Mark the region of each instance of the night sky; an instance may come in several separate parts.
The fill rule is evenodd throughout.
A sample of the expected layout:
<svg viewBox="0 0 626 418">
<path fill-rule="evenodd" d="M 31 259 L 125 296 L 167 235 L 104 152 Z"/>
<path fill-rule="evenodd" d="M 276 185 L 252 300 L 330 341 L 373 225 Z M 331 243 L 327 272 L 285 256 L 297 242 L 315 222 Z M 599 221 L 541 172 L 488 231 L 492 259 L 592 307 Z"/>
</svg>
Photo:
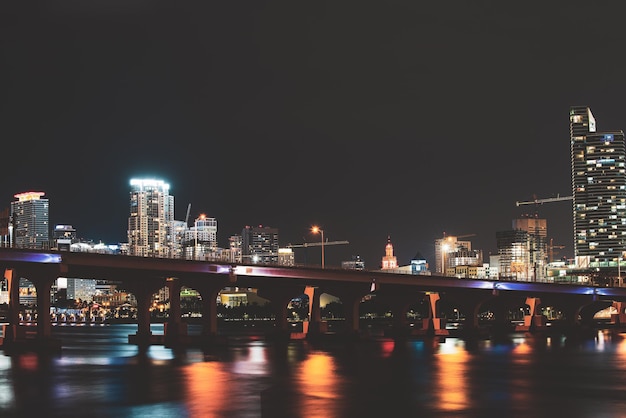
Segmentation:
<svg viewBox="0 0 626 418">
<path fill-rule="evenodd" d="M 218 246 L 227 247 L 227 239 L 247 225 L 278 227 L 281 246 L 320 240 L 308 231 L 315 223 L 325 230 L 325 239 L 351 242 L 325 249 L 327 267 L 359 254 L 369 268 L 379 267 L 389 235 L 401 266 L 420 251 L 434 269 L 434 241 L 445 233 L 452 235 L 476 234 L 468 239 L 486 256 L 496 252 L 496 232 L 511 229 L 513 218 L 536 211 L 548 220 L 548 236 L 564 248 L 556 255 L 573 257 L 572 201 L 517 207 L 515 201 L 571 194 L 568 111 L 571 105 L 590 105 L 600 130 L 626 130 L 625 34 L 619 2 L 602 8 L 586 1 L 536 7 L 511 2 L 335 2 L 258 2 L 73 1 L 49 1 L 37 9 L 5 1 L 0 8 L 0 131 L 1 143 L 0 207 L 9 207 L 15 193 L 42 190 L 50 201 L 50 224 L 72 224 L 82 238 L 109 243 L 126 242 L 130 178 L 150 176 L 170 183 L 178 220 L 183 220 L 191 203 L 191 221 L 202 212 L 218 219 Z M 296 262 L 319 263 L 320 248 L 296 249 Z"/>
</svg>

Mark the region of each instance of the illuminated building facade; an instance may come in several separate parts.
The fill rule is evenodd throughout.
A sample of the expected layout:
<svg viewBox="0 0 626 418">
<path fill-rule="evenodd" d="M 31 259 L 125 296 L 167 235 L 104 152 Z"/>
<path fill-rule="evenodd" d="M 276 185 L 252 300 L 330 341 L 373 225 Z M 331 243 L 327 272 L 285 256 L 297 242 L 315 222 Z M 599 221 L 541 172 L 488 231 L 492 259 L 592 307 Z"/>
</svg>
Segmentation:
<svg viewBox="0 0 626 418">
<path fill-rule="evenodd" d="M 217 255 L 217 220 L 212 217 L 208 217 L 202 213 L 195 221 L 193 226 L 185 232 L 184 245 L 186 258 L 191 259 L 216 259 Z"/>
<path fill-rule="evenodd" d="M 242 231 L 242 262 L 255 264 L 259 263 L 264 264 L 274 264 L 278 263 L 278 251 L 279 247 L 278 240 L 278 228 L 264 227 L 261 225 L 257 227 L 246 226 Z"/>
<path fill-rule="evenodd" d="M 174 197 L 170 195 L 168 184 L 160 180 L 148 179 L 131 179 L 130 184 L 130 215 L 128 221 L 128 249 L 129 255 L 149 257 L 168 257 L 172 256 L 170 235 L 174 219 Z"/>
<path fill-rule="evenodd" d="M 49 200 L 42 197 L 46 194 L 42 192 L 23 192 L 13 196 L 18 200 L 11 202 L 11 221 L 9 225 L 9 233 L 12 246 L 20 248 L 49 248 Z"/>
<path fill-rule="evenodd" d="M 385 247 L 385 256 L 382 257 L 381 269 L 385 270 L 388 269 L 394 269 L 398 267 L 397 258 L 394 254 L 393 246 L 391 242 L 390 237 L 388 237 L 387 243 Z"/>
<path fill-rule="evenodd" d="M 574 244 L 576 263 L 579 267 L 604 268 L 616 268 L 618 259 L 624 252 L 626 233 L 626 178 L 625 165 L 626 151 L 623 131 L 597 132 L 596 122 L 589 107 L 583 106 L 570 107 L 570 131 L 574 232 Z"/>
<path fill-rule="evenodd" d="M 455 261 L 453 254 L 459 250 L 464 249 L 467 251 L 471 251 L 471 241 L 459 240 L 457 236 L 447 235 L 444 234 L 443 238 L 435 240 L 435 270 L 437 274 L 446 275 L 447 269 L 456 265 L 459 265 L 458 260 Z"/>
</svg>

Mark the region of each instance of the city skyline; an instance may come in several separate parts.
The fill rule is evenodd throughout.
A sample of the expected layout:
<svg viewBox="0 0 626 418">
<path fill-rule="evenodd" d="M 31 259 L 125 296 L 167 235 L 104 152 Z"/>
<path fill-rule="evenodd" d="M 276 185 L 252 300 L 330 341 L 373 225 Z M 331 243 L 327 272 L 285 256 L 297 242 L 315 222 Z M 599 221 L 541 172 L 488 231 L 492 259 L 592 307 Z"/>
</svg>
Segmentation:
<svg viewBox="0 0 626 418">
<path fill-rule="evenodd" d="M 7 143 L 0 185 L 0 199 L 7 207 L 16 193 L 43 190 L 51 203 L 50 218 L 53 224 L 72 224 L 82 237 L 107 242 L 125 241 L 128 215 L 128 179 L 135 177 L 163 178 L 171 184 L 177 219 L 183 219 L 190 203 L 192 220 L 202 212 L 219 220 L 219 245 L 247 224 L 279 228 L 281 245 L 320 240 L 308 231 L 319 224 L 328 240 L 348 240 L 350 245 L 327 248 L 326 261 L 331 266 L 358 254 L 370 268 L 380 264 L 387 240 L 390 236 L 399 265 L 407 263 L 418 251 L 433 264 L 435 240 L 444 235 L 476 234 L 470 241 L 486 255 L 496 252 L 496 231 L 510 229 L 512 221 L 535 207 L 516 207 L 518 201 L 572 194 L 568 113 L 571 106 L 588 106 L 597 114 L 602 132 L 626 128 L 625 106 L 620 100 L 626 87 L 619 65 L 596 64 L 621 55 L 619 10 L 587 8 L 583 17 L 577 7 L 542 9 L 541 13 L 519 7 L 492 8 L 486 5 L 397 3 L 383 7 L 330 4 L 311 9 L 301 5 L 171 5 L 128 2 L 116 9 L 92 3 L 67 5 L 54 4 L 33 16 L 25 5 L 2 5 L 0 34 L 3 63 L 0 70 L 5 86 L 0 102 L 0 134 Z M 558 202 L 537 206 L 539 216 L 547 219 L 548 237 L 564 247 L 557 256 L 573 257 L 572 202 Z M 307 259 L 317 259 L 320 250 L 309 247 Z M 584 36 L 571 37 L 584 28 Z"/>
</svg>

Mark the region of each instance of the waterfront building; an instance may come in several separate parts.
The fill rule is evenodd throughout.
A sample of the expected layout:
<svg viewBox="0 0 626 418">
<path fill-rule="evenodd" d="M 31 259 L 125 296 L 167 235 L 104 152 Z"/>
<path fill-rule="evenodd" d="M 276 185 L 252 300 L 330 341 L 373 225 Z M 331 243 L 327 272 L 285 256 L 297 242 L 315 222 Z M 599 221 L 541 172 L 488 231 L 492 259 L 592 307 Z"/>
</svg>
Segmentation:
<svg viewBox="0 0 626 418">
<path fill-rule="evenodd" d="M 70 251 L 70 248 L 73 243 L 77 242 L 77 235 L 76 230 L 73 226 L 69 225 L 56 225 L 53 231 L 53 246 L 59 250 Z"/>
<path fill-rule="evenodd" d="M 385 256 L 382 257 L 381 268 L 383 270 L 395 269 L 398 267 L 397 258 L 394 254 L 393 246 L 390 239 L 388 235 L 387 243 L 385 247 Z"/>
<path fill-rule="evenodd" d="M 129 255 L 149 257 L 172 257 L 171 238 L 171 231 L 174 219 L 174 197 L 170 195 L 170 185 L 161 180 L 149 179 L 130 179 L 130 215 L 128 221 L 128 247 Z"/>
<path fill-rule="evenodd" d="M 419 250 L 414 257 L 410 260 L 411 274 L 430 275 L 429 266 L 426 259 L 422 255 Z"/>
<path fill-rule="evenodd" d="M 496 232 L 496 242 L 499 258 L 499 264 L 498 279 L 505 280 L 511 280 L 528 281 L 531 279 L 530 268 L 530 243 L 529 232 L 519 229 L 511 229 L 513 230 L 501 231 Z"/>
<path fill-rule="evenodd" d="M 352 256 L 352 259 L 348 261 L 342 261 L 340 266 L 344 269 L 353 270 L 365 270 L 365 264 L 364 262 L 359 255 L 355 255 L 357 256 Z"/>
<path fill-rule="evenodd" d="M 9 207 L 7 207 L 0 211 L 0 246 L 10 246 L 9 236 L 9 232 L 10 212 Z"/>
<path fill-rule="evenodd" d="M 66 280 L 66 294 L 67 299 L 72 299 L 76 301 L 88 302 L 92 302 L 94 296 L 96 292 L 96 285 L 97 281 L 94 279 L 68 278 Z"/>
<path fill-rule="evenodd" d="M 203 213 L 194 221 L 194 225 L 186 231 L 184 235 L 183 246 L 185 253 L 185 257 L 189 259 L 204 260 L 215 260 L 218 258 L 217 245 L 217 220 L 212 217 L 208 217 Z"/>
<path fill-rule="evenodd" d="M 294 266 L 295 264 L 295 256 L 292 248 L 279 248 L 278 251 L 278 264 L 282 266 Z"/>
<path fill-rule="evenodd" d="M 623 131 L 597 131 L 596 121 L 589 107 L 585 106 L 572 106 L 570 110 L 570 131 L 574 234 L 574 248 L 577 266 L 584 268 L 600 268 L 606 271 L 617 270 L 617 261 L 621 259 L 625 249 L 626 239 L 626 173 L 625 168 L 626 150 Z"/>
<path fill-rule="evenodd" d="M 482 263 L 482 252 L 472 252 L 470 241 L 460 240 L 458 236 L 446 235 L 445 232 L 443 238 L 435 240 L 435 272 L 442 275 L 447 275 L 449 268 L 459 265 L 468 264 L 468 262 L 464 260 L 468 257 L 472 257 L 474 263 Z M 459 255 L 463 259 L 458 259 Z M 452 268 L 452 273 L 455 270 Z"/>
<path fill-rule="evenodd" d="M 527 271 L 529 280 L 534 281 L 541 280 L 545 277 L 548 258 L 547 221 L 548 220 L 540 218 L 536 213 L 533 215 L 527 215 L 517 219 L 514 219 L 512 225 L 513 229 L 519 229 L 528 232 L 528 262 Z"/>
<path fill-rule="evenodd" d="M 278 240 L 278 228 L 265 227 L 260 225 L 256 227 L 245 226 L 242 231 L 242 262 L 245 264 L 249 263 L 254 264 L 274 264 L 278 263 L 278 251 L 279 247 Z"/>
<path fill-rule="evenodd" d="M 15 194 L 16 201 L 11 202 L 11 220 L 9 225 L 10 245 L 20 248 L 49 248 L 49 203 L 48 199 L 44 198 L 45 192 L 31 192 L 33 191 Z"/>
</svg>

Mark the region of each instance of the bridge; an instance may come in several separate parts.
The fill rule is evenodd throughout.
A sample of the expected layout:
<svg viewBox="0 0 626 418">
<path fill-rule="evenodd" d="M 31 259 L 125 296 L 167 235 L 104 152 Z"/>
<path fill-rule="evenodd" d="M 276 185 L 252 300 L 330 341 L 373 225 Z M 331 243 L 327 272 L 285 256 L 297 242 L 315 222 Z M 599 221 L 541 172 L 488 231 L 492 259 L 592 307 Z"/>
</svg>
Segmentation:
<svg viewBox="0 0 626 418">
<path fill-rule="evenodd" d="M 218 340 L 217 317 L 217 296 L 225 287 L 256 288 L 258 295 L 273 302 L 276 309 L 275 329 L 277 335 L 290 335 L 287 306 L 292 299 L 305 293 L 309 298 L 309 316 L 302 328 L 308 339 L 328 332 L 320 313 L 320 295 L 325 293 L 338 297 L 345 308 L 345 322 L 342 334 L 350 338 L 358 338 L 360 334 L 359 306 L 364 297 L 371 295 L 388 306 L 393 316 L 393 336 L 406 336 L 412 334 L 447 335 L 446 319 L 439 315 L 441 305 L 454 306 L 466 317 L 464 332 L 479 332 L 481 328 L 480 313 L 487 309 L 493 313 L 495 323 L 505 324 L 510 309 L 526 307 L 523 321 L 516 330 L 532 332 L 546 330 L 546 316 L 541 314 L 540 306 L 549 306 L 563 313 L 559 322 L 571 329 L 589 325 L 598 311 L 613 306 L 617 313 L 610 318 L 614 327 L 626 326 L 626 288 L 603 287 L 566 284 L 463 279 L 442 276 L 397 274 L 380 271 L 366 271 L 261 265 L 217 263 L 203 261 L 59 251 L 0 248 L 0 264 L 9 288 L 9 307 L 2 348 L 6 350 L 26 344 L 28 340 L 19 319 L 19 277 L 27 278 L 36 287 L 37 315 L 36 333 L 29 342 L 40 346 L 55 345 L 51 337 L 50 294 L 52 286 L 58 277 L 87 278 L 119 282 L 127 290 L 134 294 L 137 300 L 137 333 L 129 336 L 129 342 L 144 346 L 154 343 L 155 339 L 150 330 L 150 307 L 152 295 L 166 285 L 170 290 L 170 315 L 165 327 L 164 344 L 171 346 L 188 342 L 186 327 L 181 318 L 180 291 L 183 286 L 198 290 L 202 299 L 202 330 L 199 339 L 206 345 Z M 428 306 L 428 314 L 419 327 L 411 327 L 406 316 L 409 307 L 420 301 Z"/>
</svg>

